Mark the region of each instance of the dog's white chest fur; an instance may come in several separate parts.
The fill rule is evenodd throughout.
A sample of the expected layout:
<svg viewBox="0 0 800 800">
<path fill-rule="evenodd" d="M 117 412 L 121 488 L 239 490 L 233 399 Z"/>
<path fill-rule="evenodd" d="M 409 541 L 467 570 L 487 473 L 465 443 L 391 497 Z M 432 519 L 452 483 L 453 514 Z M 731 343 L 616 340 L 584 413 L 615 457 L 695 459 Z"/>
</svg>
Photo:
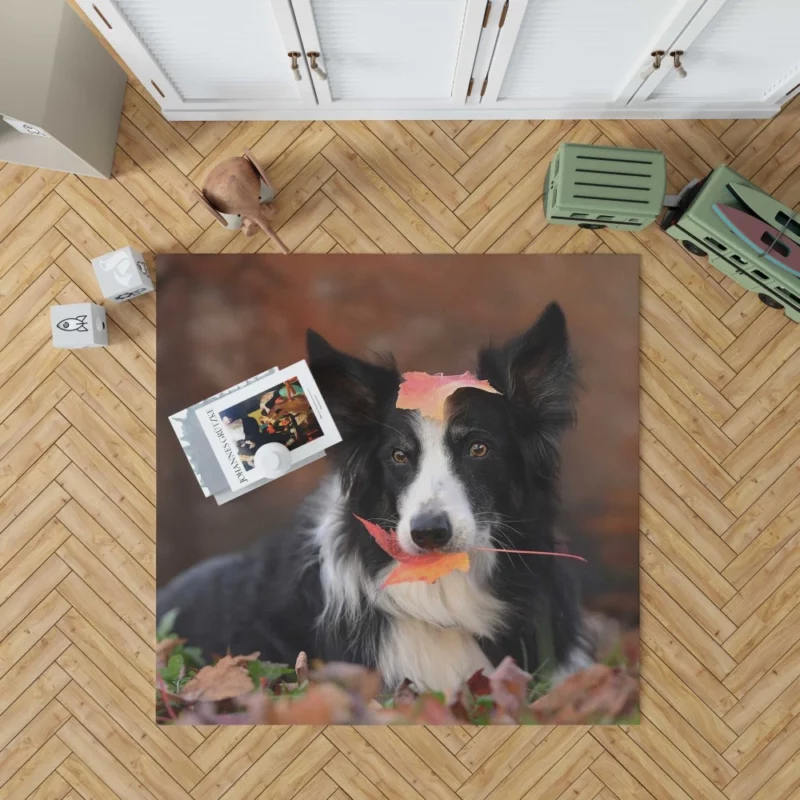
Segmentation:
<svg viewBox="0 0 800 800">
<path fill-rule="evenodd" d="M 379 648 L 379 668 L 386 686 L 395 687 L 408 677 L 418 689 L 444 691 L 455 688 L 477 670 L 483 669 L 488 673 L 493 667 L 472 636 L 464 631 L 456 628 L 440 628 L 410 617 L 399 617 L 391 620 Z"/>
<path fill-rule="evenodd" d="M 418 582 L 399 584 L 380 591 L 376 604 L 390 616 L 378 649 L 378 664 L 385 683 L 393 687 L 408 677 L 419 689 L 446 690 L 455 688 L 478 669 L 491 670 L 492 666 L 475 640 L 475 636 L 491 637 L 498 631 L 502 617 L 503 603 L 479 586 L 474 575 L 453 572 L 433 584 Z"/>
</svg>

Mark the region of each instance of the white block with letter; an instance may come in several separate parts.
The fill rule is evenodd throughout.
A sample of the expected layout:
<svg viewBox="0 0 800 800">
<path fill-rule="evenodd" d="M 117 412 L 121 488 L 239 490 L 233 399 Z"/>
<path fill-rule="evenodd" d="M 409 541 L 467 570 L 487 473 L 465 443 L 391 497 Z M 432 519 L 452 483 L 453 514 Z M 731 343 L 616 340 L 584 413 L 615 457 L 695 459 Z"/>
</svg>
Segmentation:
<svg viewBox="0 0 800 800">
<path fill-rule="evenodd" d="M 53 347 L 59 348 L 74 349 L 105 346 L 108 344 L 108 337 L 105 308 L 89 302 L 83 303 L 51 306 L 50 310 Z"/>
<path fill-rule="evenodd" d="M 120 249 L 92 259 L 92 264 L 102 293 L 105 298 L 120 302 L 154 290 L 154 286 L 150 277 L 146 263 L 141 253 L 129 246 Z"/>
</svg>

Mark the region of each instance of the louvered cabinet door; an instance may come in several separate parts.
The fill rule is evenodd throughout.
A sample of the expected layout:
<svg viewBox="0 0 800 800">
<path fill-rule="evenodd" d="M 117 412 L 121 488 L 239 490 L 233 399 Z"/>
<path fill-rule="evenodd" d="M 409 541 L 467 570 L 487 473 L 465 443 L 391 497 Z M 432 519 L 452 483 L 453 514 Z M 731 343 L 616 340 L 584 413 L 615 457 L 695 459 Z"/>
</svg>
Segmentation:
<svg viewBox="0 0 800 800">
<path fill-rule="evenodd" d="M 464 104 L 487 0 L 291 0 L 307 64 L 318 69 L 312 72 L 312 81 L 321 111 L 352 108 L 363 109 L 365 113 L 406 109 L 443 108 Z"/>
<path fill-rule="evenodd" d="M 642 83 L 641 74 L 651 60 L 650 53 L 667 41 L 672 41 L 705 0 L 514 0 L 509 0 L 503 26 L 498 32 L 497 42 L 485 81 L 481 106 L 554 110 L 562 107 L 574 114 L 584 107 L 589 114 L 593 109 L 623 108 Z"/>
<path fill-rule="evenodd" d="M 80 6 L 166 112 L 198 109 L 246 113 L 250 109 L 300 109 L 317 105 L 303 58 L 298 58 L 296 71 L 292 69 L 291 51 L 300 54 L 301 45 L 288 0 L 124 0 L 76 0 Z"/>
<path fill-rule="evenodd" d="M 671 62 L 640 89 L 633 101 L 633 106 L 666 108 L 673 106 L 696 111 L 699 117 L 720 105 L 782 103 L 800 91 L 800 0 L 710 0 L 698 16 L 671 45 L 670 51 L 683 51 L 680 60 L 686 76 L 681 75 Z"/>
</svg>

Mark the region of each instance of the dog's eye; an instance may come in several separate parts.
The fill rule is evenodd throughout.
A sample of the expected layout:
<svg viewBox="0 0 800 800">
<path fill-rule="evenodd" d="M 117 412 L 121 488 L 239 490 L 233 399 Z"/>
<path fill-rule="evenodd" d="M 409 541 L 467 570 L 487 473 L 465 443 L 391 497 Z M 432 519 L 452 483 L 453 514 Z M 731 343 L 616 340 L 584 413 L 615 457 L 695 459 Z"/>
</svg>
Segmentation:
<svg viewBox="0 0 800 800">
<path fill-rule="evenodd" d="M 391 456 L 394 461 L 399 464 L 404 464 L 408 463 L 409 458 L 407 454 L 403 451 L 399 449 L 392 450 Z"/>
<path fill-rule="evenodd" d="M 482 458 L 486 456 L 489 450 L 488 445 L 482 442 L 476 442 L 471 445 L 469 451 L 470 456 L 474 458 Z"/>
</svg>

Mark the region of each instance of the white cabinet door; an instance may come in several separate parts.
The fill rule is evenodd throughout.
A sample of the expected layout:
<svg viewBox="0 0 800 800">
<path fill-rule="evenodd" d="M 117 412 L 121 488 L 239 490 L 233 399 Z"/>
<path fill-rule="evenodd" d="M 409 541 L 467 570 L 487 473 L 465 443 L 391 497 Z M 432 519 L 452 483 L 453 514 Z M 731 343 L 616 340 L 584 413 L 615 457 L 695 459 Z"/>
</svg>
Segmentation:
<svg viewBox="0 0 800 800">
<path fill-rule="evenodd" d="M 464 103 L 487 0 L 293 0 L 292 4 L 306 59 L 310 61 L 309 53 L 319 53 L 317 63 L 328 79 L 314 72 L 312 79 L 322 114 L 323 108 L 398 109 L 457 106 Z"/>
<path fill-rule="evenodd" d="M 193 108 L 213 109 L 218 111 L 272 108 L 289 109 L 315 106 L 316 102 L 304 60 L 299 61 L 301 80 L 295 80 L 288 52 L 299 52 L 301 48 L 289 0 L 76 0 L 80 6 L 165 110 L 189 111 Z"/>
<path fill-rule="evenodd" d="M 641 87 L 631 105 L 667 107 L 673 105 L 696 108 L 698 116 L 717 105 L 782 103 L 800 88 L 800 0 L 710 0 L 701 12 L 670 46 L 671 51 L 684 51 L 681 60 L 687 76 L 682 79 L 670 62 Z"/>
<path fill-rule="evenodd" d="M 703 4 L 704 0 L 520 0 L 509 0 L 507 16 L 498 37 L 481 106 L 541 108 L 551 111 L 563 107 L 575 112 L 581 109 L 624 107 L 642 83 L 641 73 L 652 60 L 650 52 L 664 48 L 664 42 L 671 42 Z"/>
</svg>

